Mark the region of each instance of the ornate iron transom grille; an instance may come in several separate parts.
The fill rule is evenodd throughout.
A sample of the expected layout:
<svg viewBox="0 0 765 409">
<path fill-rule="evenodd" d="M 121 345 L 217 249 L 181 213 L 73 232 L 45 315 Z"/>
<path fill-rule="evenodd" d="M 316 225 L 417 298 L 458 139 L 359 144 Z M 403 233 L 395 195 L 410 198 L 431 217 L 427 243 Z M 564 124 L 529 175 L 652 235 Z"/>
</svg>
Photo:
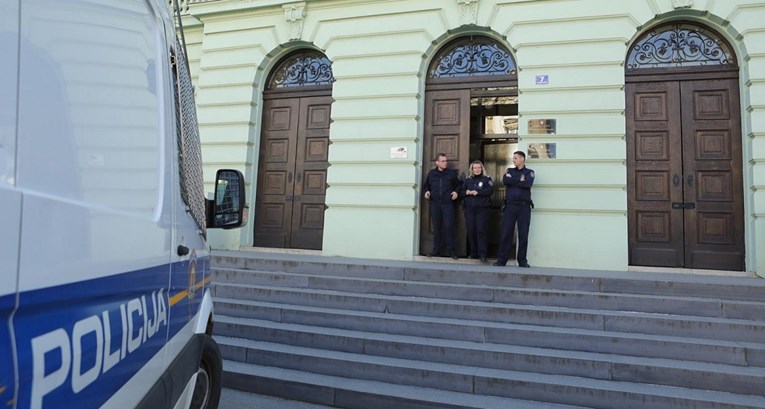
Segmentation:
<svg viewBox="0 0 765 409">
<path fill-rule="evenodd" d="M 428 74 L 430 78 L 444 78 L 503 75 L 516 75 L 516 65 L 510 53 L 500 45 L 487 38 L 470 38 L 465 40 L 460 40 L 445 48 L 435 59 Z"/>
<path fill-rule="evenodd" d="M 699 66 L 736 66 L 736 60 L 729 44 L 715 33 L 703 27 L 687 23 L 657 27 L 646 34 L 635 43 L 631 49 L 627 61 L 627 70 L 633 70 L 645 68 L 686 67 Z"/>
<path fill-rule="evenodd" d="M 331 61 L 325 56 L 315 51 L 309 50 L 299 52 L 286 57 L 274 70 L 268 82 L 268 89 L 301 87 L 325 85 L 331 85 L 335 80 L 332 72 Z"/>
</svg>

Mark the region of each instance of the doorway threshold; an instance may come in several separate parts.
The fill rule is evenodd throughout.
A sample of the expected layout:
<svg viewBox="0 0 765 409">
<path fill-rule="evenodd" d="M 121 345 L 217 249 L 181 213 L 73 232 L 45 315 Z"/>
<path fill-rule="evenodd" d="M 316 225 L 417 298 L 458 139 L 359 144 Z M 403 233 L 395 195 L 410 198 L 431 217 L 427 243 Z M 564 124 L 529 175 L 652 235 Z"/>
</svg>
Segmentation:
<svg viewBox="0 0 765 409">
<path fill-rule="evenodd" d="M 239 250 L 241 251 L 258 252 L 266 253 L 283 254 L 295 254 L 322 256 L 322 250 L 299 249 L 285 248 L 259 247 L 245 246 L 241 246 Z"/>
<path fill-rule="evenodd" d="M 756 273 L 745 271 L 713 270 L 702 269 L 682 268 L 655 267 L 649 266 L 632 266 L 632 265 L 627 267 L 629 272 L 661 273 L 664 273 L 698 275 L 711 275 L 735 277 L 745 277 L 752 278 L 756 277 Z"/>
<path fill-rule="evenodd" d="M 453 259 L 449 257 L 416 255 L 412 257 L 412 261 L 423 262 L 453 264 L 484 266 L 496 268 L 493 264 L 498 259 L 494 258 L 487 258 L 487 262 L 482 262 L 478 259 L 474 259 L 463 257 L 457 259 Z M 516 260 L 510 259 L 507 263 L 507 267 L 516 267 L 517 265 Z"/>
</svg>

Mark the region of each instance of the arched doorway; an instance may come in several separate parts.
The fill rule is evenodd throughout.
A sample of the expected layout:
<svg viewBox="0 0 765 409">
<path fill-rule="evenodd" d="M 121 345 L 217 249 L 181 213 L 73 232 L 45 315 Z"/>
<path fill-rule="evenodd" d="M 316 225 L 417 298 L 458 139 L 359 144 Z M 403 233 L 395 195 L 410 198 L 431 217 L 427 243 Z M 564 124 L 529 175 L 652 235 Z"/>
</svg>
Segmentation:
<svg viewBox="0 0 765 409">
<path fill-rule="evenodd" d="M 490 176 L 497 181 L 511 162 L 512 152 L 517 149 L 518 111 L 518 94 L 516 64 L 509 51 L 496 40 L 483 36 L 469 36 L 456 39 L 447 44 L 436 54 L 427 71 L 424 120 L 423 179 L 434 165 L 435 156 L 439 153 L 446 153 L 450 167 L 457 169 L 463 178 L 470 162 L 476 158 L 483 161 Z M 504 185 L 497 183 L 492 201 L 492 212 L 490 224 L 489 257 L 495 257 L 498 246 L 502 204 L 504 197 Z M 420 242 L 420 254 L 427 254 L 432 250 L 433 238 L 429 206 L 423 204 L 421 213 Z M 467 243 L 463 212 L 457 211 L 457 254 L 465 257 Z"/>
<path fill-rule="evenodd" d="M 744 230 L 741 127 L 737 60 L 730 45 L 715 32 L 699 24 L 687 22 L 674 22 L 653 28 L 638 38 L 628 52 L 625 79 L 627 140 L 629 263 L 633 265 L 732 270 L 744 270 Z"/>
<path fill-rule="evenodd" d="M 330 61 L 322 54 L 313 50 L 302 50 L 284 57 L 271 73 L 263 93 L 263 111 L 259 155 L 258 176 L 256 201 L 254 245 L 264 247 L 309 249 L 321 249 L 324 223 L 326 181 L 333 77 Z"/>
</svg>

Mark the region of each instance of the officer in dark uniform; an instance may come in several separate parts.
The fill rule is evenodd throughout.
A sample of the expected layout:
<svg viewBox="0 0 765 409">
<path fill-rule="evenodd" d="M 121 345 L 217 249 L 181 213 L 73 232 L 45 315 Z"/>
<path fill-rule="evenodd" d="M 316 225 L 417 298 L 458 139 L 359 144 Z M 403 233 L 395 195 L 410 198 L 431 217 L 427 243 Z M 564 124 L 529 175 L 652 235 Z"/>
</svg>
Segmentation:
<svg viewBox="0 0 765 409">
<path fill-rule="evenodd" d="M 460 190 L 460 196 L 464 198 L 463 202 L 465 219 L 469 246 L 469 258 L 479 258 L 482 262 L 486 262 L 488 243 L 488 232 L 489 210 L 491 202 L 490 198 L 494 191 L 492 178 L 486 175 L 484 167 L 481 161 L 476 160 L 471 163 L 469 173 L 469 177 L 464 181 Z"/>
<path fill-rule="evenodd" d="M 430 211 L 434 234 L 433 250 L 428 256 L 439 256 L 442 249 L 442 242 L 444 242 L 450 257 L 454 259 L 458 258 L 455 251 L 455 203 L 461 183 L 455 170 L 447 168 L 448 162 L 445 154 L 439 153 L 435 161 L 436 167 L 428 172 L 423 188 L 425 199 L 430 200 Z"/>
<path fill-rule="evenodd" d="M 505 205 L 501 230 L 501 240 L 497 262 L 493 264 L 497 266 L 506 266 L 513 239 L 513 233 L 517 222 L 518 228 L 518 249 L 516 258 L 519 267 L 530 267 L 527 260 L 528 235 L 532 208 L 531 191 L 535 176 L 533 170 L 525 167 L 525 153 L 517 150 L 513 155 L 512 161 L 515 167 L 508 168 L 503 178 L 503 183 L 506 187 Z"/>
</svg>

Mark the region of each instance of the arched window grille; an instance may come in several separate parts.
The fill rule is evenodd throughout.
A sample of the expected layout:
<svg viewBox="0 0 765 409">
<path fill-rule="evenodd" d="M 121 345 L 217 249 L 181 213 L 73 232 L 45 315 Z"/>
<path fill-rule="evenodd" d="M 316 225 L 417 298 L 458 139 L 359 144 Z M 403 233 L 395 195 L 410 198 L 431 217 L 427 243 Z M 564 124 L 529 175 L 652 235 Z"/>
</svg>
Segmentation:
<svg viewBox="0 0 765 409">
<path fill-rule="evenodd" d="M 335 80 L 332 72 L 331 61 L 325 56 L 319 52 L 312 50 L 303 50 L 285 57 L 272 72 L 267 84 L 267 89 L 279 89 L 300 87 L 321 86 L 331 85 Z"/>
<path fill-rule="evenodd" d="M 510 53 L 501 45 L 489 38 L 471 36 L 454 42 L 444 47 L 434 59 L 428 72 L 428 77 L 433 79 L 484 76 L 516 76 L 516 65 Z"/>
<path fill-rule="evenodd" d="M 654 28 L 639 38 L 630 49 L 627 61 L 627 70 L 635 70 L 649 68 L 665 68 L 711 66 L 736 67 L 737 63 L 734 52 L 728 43 L 716 33 L 700 25 L 689 23 L 675 23 Z"/>
</svg>

